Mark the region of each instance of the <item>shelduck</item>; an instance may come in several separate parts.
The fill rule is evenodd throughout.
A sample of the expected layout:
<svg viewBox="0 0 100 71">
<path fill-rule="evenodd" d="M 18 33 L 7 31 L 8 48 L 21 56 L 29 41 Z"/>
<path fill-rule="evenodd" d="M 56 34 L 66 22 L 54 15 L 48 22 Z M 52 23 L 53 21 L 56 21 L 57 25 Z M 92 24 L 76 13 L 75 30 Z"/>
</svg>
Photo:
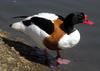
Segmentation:
<svg viewBox="0 0 100 71">
<path fill-rule="evenodd" d="M 19 16 L 19 18 L 23 18 L 23 17 L 25 18 L 21 21 L 14 23 L 10 25 L 13 29 L 20 31 L 26 34 L 33 39 L 33 40 L 37 47 L 44 48 L 44 49 L 47 54 L 47 49 L 54 50 L 57 52 L 56 62 L 59 64 L 66 64 L 70 63 L 70 60 L 66 59 L 63 59 L 61 56 L 59 51 L 63 49 L 70 48 L 71 48 L 77 44 L 78 42 L 79 44 L 80 38 L 80 34 L 78 30 L 73 26 L 81 23 L 83 24 L 87 24 L 90 25 L 94 24 L 93 22 L 89 20 L 87 15 L 82 12 L 75 12 L 73 13 L 68 14 L 65 18 L 59 15 L 51 13 L 39 13 L 32 16 Z M 18 18 L 17 16 L 16 18 Z"/>
</svg>

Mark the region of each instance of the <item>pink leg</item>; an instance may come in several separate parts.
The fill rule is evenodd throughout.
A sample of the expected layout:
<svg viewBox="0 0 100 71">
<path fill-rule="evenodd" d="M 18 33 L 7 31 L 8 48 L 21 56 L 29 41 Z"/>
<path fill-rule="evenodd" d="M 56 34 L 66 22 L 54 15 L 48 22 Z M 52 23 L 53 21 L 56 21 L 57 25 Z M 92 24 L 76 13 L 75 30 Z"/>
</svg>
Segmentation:
<svg viewBox="0 0 100 71">
<path fill-rule="evenodd" d="M 69 64 L 70 62 L 71 61 L 67 59 L 63 59 L 60 55 L 60 53 L 58 49 L 57 52 L 57 57 L 55 58 L 57 58 L 56 62 L 58 63 L 56 64 Z"/>
</svg>

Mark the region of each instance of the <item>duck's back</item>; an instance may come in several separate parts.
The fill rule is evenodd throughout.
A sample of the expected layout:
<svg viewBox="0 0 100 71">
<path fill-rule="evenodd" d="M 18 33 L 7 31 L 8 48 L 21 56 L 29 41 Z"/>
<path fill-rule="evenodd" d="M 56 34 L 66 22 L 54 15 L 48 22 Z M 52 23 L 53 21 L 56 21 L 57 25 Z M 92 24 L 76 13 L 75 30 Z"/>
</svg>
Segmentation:
<svg viewBox="0 0 100 71">
<path fill-rule="evenodd" d="M 44 41 L 48 36 L 50 40 L 52 38 L 53 38 L 52 41 L 56 40 L 56 38 L 55 40 L 53 36 L 58 36 L 59 32 L 57 31 L 61 30 L 60 31 L 62 30 L 58 29 L 60 24 L 61 23 L 63 22 L 59 20 L 57 21 L 56 21 L 58 18 L 59 17 L 54 14 L 50 13 L 40 13 L 36 15 L 35 15 L 31 18 L 30 18 L 33 24 L 26 28 L 25 33 L 29 35 L 29 37 L 30 35 L 32 39 L 33 39 L 37 46 L 41 47 L 45 47 L 44 42 Z M 59 36 L 57 39 L 60 38 Z"/>
</svg>

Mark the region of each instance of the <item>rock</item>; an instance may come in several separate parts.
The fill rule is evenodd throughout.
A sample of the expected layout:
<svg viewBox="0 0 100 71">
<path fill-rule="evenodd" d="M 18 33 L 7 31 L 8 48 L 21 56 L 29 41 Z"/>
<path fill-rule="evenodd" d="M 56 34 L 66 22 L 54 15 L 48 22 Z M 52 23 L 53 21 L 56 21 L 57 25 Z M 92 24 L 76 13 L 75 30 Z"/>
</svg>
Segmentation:
<svg viewBox="0 0 100 71">
<path fill-rule="evenodd" d="M 20 42 L 18 42 L 11 40 L 5 37 L 8 36 L 4 33 L 6 32 L 0 31 L 0 71 L 47 71 L 49 70 L 48 65 L 47 67 L 44 63 L 43 65 L 43 62 L 39 62 L 37 61 L 36 57 L 38 57 L 39 57 L 38 54 L 37 54 L 36 55 L 32 53 L 37 53 L 37 49 L 40 53 L 41 52 L 40 55 L 39 53 L 40 57 L 44 57 L 43 56 L 43 52 L 42 51 L 39 50 L 41 49 L 35 48 L 33 50 L 33 48 Z M 33 56 L 37 56 L 35 57 Z M 39 60 L 41 61 L 41 59 Z"/>
<path fill-rule="evenodd" d="M 8 37 L 9 33 L 6 32 L 0 29 L 0 37 Z"/>
</svg>

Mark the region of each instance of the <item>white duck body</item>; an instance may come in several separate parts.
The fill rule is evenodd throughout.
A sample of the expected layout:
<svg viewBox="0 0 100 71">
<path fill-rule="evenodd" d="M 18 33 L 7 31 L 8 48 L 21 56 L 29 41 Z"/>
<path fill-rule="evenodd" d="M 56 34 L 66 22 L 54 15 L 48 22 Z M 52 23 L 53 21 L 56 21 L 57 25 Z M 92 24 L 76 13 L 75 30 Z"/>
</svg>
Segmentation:
<svg viewBox="0 0 100 71">
<path fill-rule="evenodd" d="M 12 24 L 12 28 L 19 30 L 23 32 L 27 35 L 31 37 L 36 45 L 38 47 L 42 48 L 46 48 L 46 47 L 43 42 L 45 38 L 51 36 L 49 34 L 44 31 L 46 30 L 43 30 L 37 26 L 33 23 L 29 26 L 25 26 L 22 22 L 21 20 L 20 22 L 19 22 Z M 75 31 L 69 34 L 70 35 L 67 34 L 63 35 L 58 42 L 58 44 L 59 48 L 63 49 L 67 48 L 71 48 L 72 47 L 78 43 L 80 39 L 80 34 L 78 30 L 76 28 Z M 52 21 L 53 24 L 54 20 L 58 19 L 58 16 L 54 14 L 50 13 L 39 13 L 39 14 L 28 17 L 23 20 L 29 20 L 33 17 L 39 17 L 47 19 Z"/>
<path fill-rule="evenodd" d="M 71 48 L 77 44 L 80 40 L 80 34 L 78 30 L 76 28 L 75 31 L 69 34 L 70 35 L 66 34 L 60 39 L 58 43 L 60 48 L 64 49 L 67 48 Z"/>
</svg>

